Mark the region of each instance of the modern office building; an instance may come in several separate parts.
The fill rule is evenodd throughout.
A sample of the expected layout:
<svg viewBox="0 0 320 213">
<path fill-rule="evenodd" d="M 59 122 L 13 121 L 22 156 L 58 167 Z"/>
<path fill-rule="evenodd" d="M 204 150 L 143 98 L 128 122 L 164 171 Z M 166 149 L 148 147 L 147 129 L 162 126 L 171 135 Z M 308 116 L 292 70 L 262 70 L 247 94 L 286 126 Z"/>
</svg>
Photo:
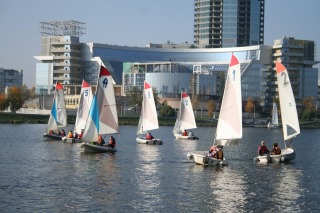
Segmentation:
<svg viewBox="0 0 320 213">
<path fill-rule="evenodd" d="M 224 75 L 228 69 L 231 56 L 232 53 L 236 55 L 241 63 L 243 101 L 250 97 L 258 101 L 263 105 L 263 101 L 260 96 L 264 91 L 265 88 L 260 85 L 262 85 L 261 70 L 267 70 L 271 64 L 272 46 L 254 46 L 231 48 L 181 48 L 151 48 L 133 47 L 91 43 L 87 43 L 87 48 L 83 48 L 85 55 L 84 60 L 89 61 L 95 57 L 99 57 L 112 73 L 117 84 L 123 85 L 123 96 L 134 86 L 141 87 L 144 80 L 146 80 L 158 90 L 160 97 L 177 97 L 181 90 L 191 91 L 189 94 L 198 95 L 204 98 L 215 95 L 220 96 L 224 85 Z"/>
<path fill-rule="evenodd" d="M 237 47 L 257 45 L 264 45 L 264 20 L 265 0 L 194 0 L 194 44 L 197 45 L 208 48 L 214 48 Z"/>
<path fill-rule="evenodd" d="M 23 78 L 23 73 L 22 69 L 21 72 L 16 70 L 10 69 L 12 70 L 1 68 L 0 69 L 0 93 L 4 93 L 6 87 L 11 87 L 13 86 L 20 87 L 22 86 Z"/>
</svg>

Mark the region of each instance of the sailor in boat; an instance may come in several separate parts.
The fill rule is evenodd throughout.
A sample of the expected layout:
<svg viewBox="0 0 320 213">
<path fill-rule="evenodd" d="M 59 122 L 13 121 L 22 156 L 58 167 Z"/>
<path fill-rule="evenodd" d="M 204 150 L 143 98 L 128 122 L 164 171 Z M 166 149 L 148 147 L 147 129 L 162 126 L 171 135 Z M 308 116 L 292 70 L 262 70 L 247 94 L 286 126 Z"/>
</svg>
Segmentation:
<svg viewBox="0 0 320 213">
<path fill-rule="evenodd" d="M 61 129 L 60 133 L 59 131 L 59 135 L 63 137 L 63 136 L 67 135 L 66 134 L 64 129 Z"/>
<path fill-rule="evenodd" d="M 194 137 L 194 134 L 191 130 L 189 133 L 189 137 Z"/>
<path fill-rule="evenodd" d="M 98 138 L 97 145 L 102 146 L 106 143 L 105 142 L 101 135 L 99 135 Z"/>
<path fill-rule="evenodd" d="M 272 155 L 281 155 L 281 150 L 276 142 L 275 144 L 274 142 L 273 147 L 273 148 L 271 152 Z"/>
<path fill-rule="evenodd" d="M 50 130 L 49 133 L 51 135 L 55 134 L 54 133 L 53 130 Z"/>
<path fill-rule="evenodd" d="M 268 155 L 270 152 L 265 144 L 264 140 L 263 142 L 262 140 L 261 143 L 258 148 L 258 155 L 263 156 L 264 155 Z"/>
<path fill-rule="evenodd" d="M 153 135 L 150 133 L 152 132 L 148 132 L 146 135 L 146 140 L 150 140 L 154 139 Z"/>
<path fill-rule="evenodd" d="M 115 148 L 116 144 L 116 141 L 114 137 L 112 136 L 110 136 L 110 138 L 108 142 L 108 145 L 106 146 L 113 148 Z"/>
<path fill-rule="evenodd" d="M 83 134 L 83 129 L 82 129 L 80 134 L 78 135 L 77 136 L 78 139 L 81 139 Z"/>
<path fill-rule="evenodd" d="M 218 159 L 223 160 L 223 153 L 222 149 L 223 147 L 219 145 L 218 146 L 214 146 L 214 145 L 210 148 L 208 156 L 211 157 Z"/>
<path fill-rule="evenodd" d="M 188 134 L 186 130 L 184 130 L 182 134 L 182 136 L 188 136 Z"/>
<path fill-rule="evenodd" d="M 70 132 L 69 132 L 67 137 L 69 138 L 73 138 L 73 134 L 71 130 Z"/>
</svg>

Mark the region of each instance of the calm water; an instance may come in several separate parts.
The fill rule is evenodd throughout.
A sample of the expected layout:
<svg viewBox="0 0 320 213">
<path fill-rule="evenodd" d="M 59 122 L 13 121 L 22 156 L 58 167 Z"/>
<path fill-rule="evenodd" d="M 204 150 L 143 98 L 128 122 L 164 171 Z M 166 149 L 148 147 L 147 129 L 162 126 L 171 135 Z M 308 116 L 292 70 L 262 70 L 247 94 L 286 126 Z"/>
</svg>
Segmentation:
<svg viewBox="0 0 320 213">
<path fill-rule="evenodd" d="M 0 156 L 0 212 L 215 212 L 219 211 L 226 212 L 320 212 L 320 206 L 319 202 L 320 190 L 319 180 L 320 176 L 319 156 L 320 150 L 320 130 L 302 130 L 302 134 L 296 138 L 293 144 L 297 152 L 296 158 L 293 162 L 286 164 L 260 165 L 253 162 L 259 142 L 264 139 L 270 149 L 275 139 L 282 146 L 281 130 L 271 130 L 256 128 L 244 128 L 244 138 L 238 146 L 224 148 L 225 157 L 230 161 L 228 166 L 220 168 L 196 165 L 186 159 L 186 153 L 190 150 L 209 149 L 213 128 L 199 128 L 193 132 L 201 137 L 201 141 L 178 141 L 174 140 L 171 132 L 173 127 L 162 127 L 152 134 L 163 139 L 165 145 L 159 146 L 138 145 L 135 141 L 136 126 L 121 126 L 121 135 L 116 135 L 118 152 L 114 154 L 83 154 L 78 144 L 65 144 L 61 142 L 54 142 L 44 141 L 42 136 L 46 126 L 41 124 L 23 124 L 19 125 L 5 124 L 0 124 L 0 139 L 1 143 Z"/>
</svg>

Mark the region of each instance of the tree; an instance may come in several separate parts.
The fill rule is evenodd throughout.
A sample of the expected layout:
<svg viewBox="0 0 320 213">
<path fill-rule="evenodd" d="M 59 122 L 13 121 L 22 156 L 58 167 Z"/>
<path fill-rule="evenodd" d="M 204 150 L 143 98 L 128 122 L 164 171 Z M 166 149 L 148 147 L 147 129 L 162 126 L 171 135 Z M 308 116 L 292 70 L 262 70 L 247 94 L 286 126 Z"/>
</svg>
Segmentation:
<svg viewBox="0 0 320 213">
<path fill-rule="evenodd" d="M 248 97 L 247 102 L 245 108 L 245 112 L 252 113 L 254 112 L 254 103 L 251 97 Z"/>
<path fill-rule="evenodd" d="M 1 112 L 5 110 L 9 107 L 9 103 L 8 102 L 5 94 L 3 93 L 1 94 L 0 95 L 0 110 Z"/>
<path fill-rule="evenodd" d="M 208 114 L 210 118 L 213 116 L 214 111 L 216 107 L 216 105 L 214 101 L 212 100 L 211 99 L 208 103 Z"/>
<path fill-rule="evenodd" d="M 21 88 L 20 88 L 13 86 L 8 89 L 8 93 L 7 98 L 11 111 L 11 112 L 15 112 L 22 107 L 22 106 L 24 102 L 22 98 L 22 95 Z"/>
<path fill-rule="evenodd" d="M 142 102 L 142 91 L 137 87 L 133 87 L 131 91 L 128 93 L 129 99 L 129 104 L 132 106 L 140 108 L 141 108 Z M 138 112 L 136 108 L 136 113 Z"/>
<path fill-rule="evenodd" d="M 164 117 L 175 117 L 175 111 L 172 107 L 167 104 L 167 101 L 164 101 L 162 104 L 160 111 L 160 115 Z"/>
<path fill-rule="evenodd" d="M 33 87 L 29 90 L 26 84 L 24 84 L 21 88 L 21 90 L 22 100 L 25 101 L 35 96 L 35 87 Z"/>
</svg>

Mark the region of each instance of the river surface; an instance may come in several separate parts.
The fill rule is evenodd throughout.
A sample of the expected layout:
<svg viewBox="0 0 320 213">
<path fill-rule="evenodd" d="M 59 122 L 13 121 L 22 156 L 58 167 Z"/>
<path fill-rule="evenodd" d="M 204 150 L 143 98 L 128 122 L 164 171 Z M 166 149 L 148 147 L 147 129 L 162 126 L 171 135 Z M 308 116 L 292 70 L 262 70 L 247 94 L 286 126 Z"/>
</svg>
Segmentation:
<svg viewBox="0 0 320 213">
<path fill-rule="evenodd" d="M 258 146 L 261 140 L 265 140 L 267 145 L 271 150 L 272 143 L 276 141 L 283 149 L 282 130 L 269 130 L 265 128 L 244 128 L 242 140 L 238 146 L 224 147 L 224 154 L 230 164 L 225 167 L 207 167 L 196 165 L 186 158 L 187 151 L 196 150 L 208 150 L 211 145 L 215 128 L 203 127 L 194 130 L 195 134 L 200 137 L 200 141 L 178 141 L 173 138 L 171 126 L 161 126 L 159 130 L 152 131 L 154 136 L 163 140 L 165 145 L 158 146 L 142 145 L 135 142 L 136 126 L 120 126 L 121 135 L 116 135 L 118 153 L 112 154 L 108 153 L 96 154 L 83 154 L 79 144 L 68 144 L 60 142 L 43 140 L 43 134 L 47 125 L 41 124 L 0 124 L 0 141 L 1 145 L 0 154 L 0 212 L 7 212 L 190 212 L 320 212 L 320 168 L 319 164 L 320 142 L 320 130 L 303 129 L 300 135 L 294 139 L 293 145 L 296 150 L 297 155 L 294 161 L 284 164 L 260 164 L 254 163 L 253 159 L 256 155 Z M 73 130 L 70 125 L 65 131 Z"/>
</svg>

